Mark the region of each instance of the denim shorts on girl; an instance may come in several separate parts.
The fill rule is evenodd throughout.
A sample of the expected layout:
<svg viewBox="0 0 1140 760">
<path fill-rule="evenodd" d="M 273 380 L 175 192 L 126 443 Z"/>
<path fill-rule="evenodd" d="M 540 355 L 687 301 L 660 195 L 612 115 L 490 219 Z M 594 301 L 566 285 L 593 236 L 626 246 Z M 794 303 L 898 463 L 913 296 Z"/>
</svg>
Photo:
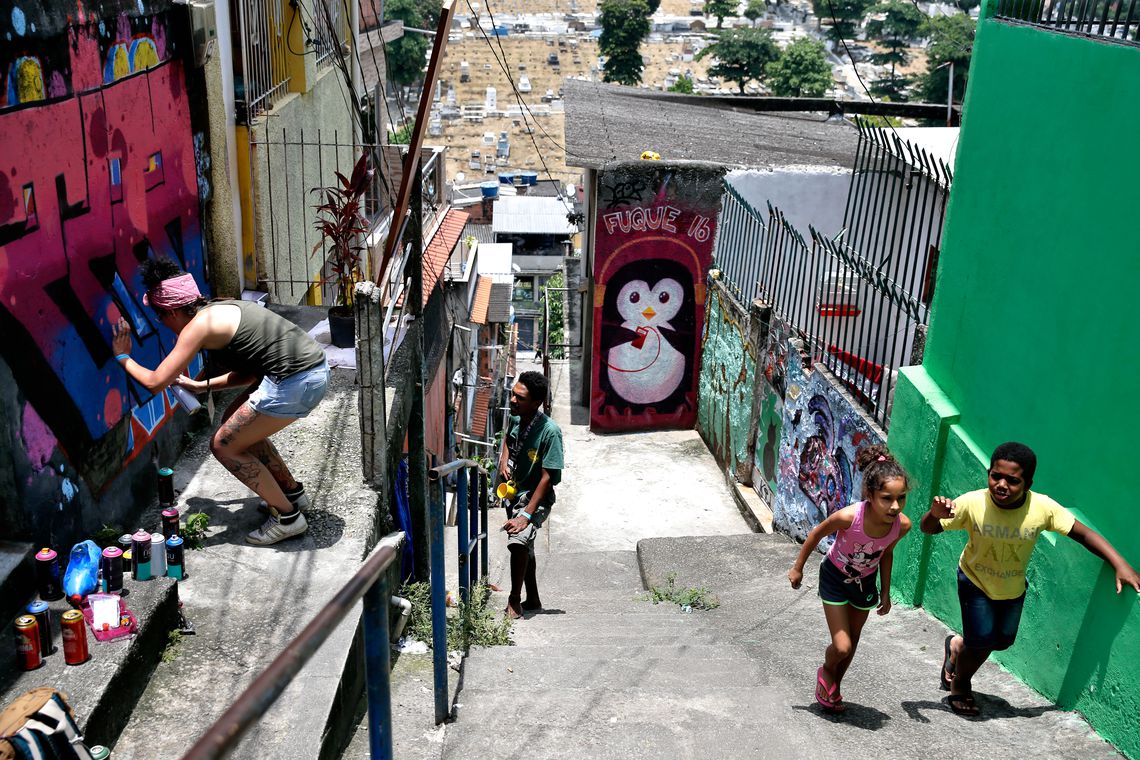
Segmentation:
<svg viewBox="0 0 1140 760">
<path fill-rule="evenodd" d="M 829 558 L 825 557 L 821 564 L 818 587 L 818 593 L 825 605 L 841 605 L 848 604 L 857 609 L 866 611 L 877 608 L 879 604 L 879 592 L 877 586 L 878 567 L 869 575 L 856 579 L 849 579 L 839 570 Z"/>
<path fill-rule="evenodd" d="M 307 416 L 326 395 L 331 371 L 326 360 L 319 365 L 276 380 L 266 376 L 248 399 L 249 405 L 257 412 L 268 416 L 287 418 L 299 418 Z"/>
</svg>

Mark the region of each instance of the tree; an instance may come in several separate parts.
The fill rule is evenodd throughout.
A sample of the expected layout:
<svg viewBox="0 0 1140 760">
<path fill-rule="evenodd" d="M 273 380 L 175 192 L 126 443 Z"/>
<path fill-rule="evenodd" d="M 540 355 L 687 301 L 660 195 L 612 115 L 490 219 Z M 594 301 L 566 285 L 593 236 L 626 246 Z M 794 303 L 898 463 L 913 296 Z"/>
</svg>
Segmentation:
<svg viewBox="0 0 1140 760">
<path fill-rule="evenodd" d="M 763 0 L 749 0 L 749 1 L 742 15 L 749 20 L 753 24 L 766 13 L 767 3 Z"/>
<path fill-rule="evenodd" d="M 946 102 L 948 94 L 949 67 L 939 68 L 950 62 L 954 62 L 954 101 L 962 102 L 965 91 L 976 26 L 975 20 L 963 14 L 959 15 L 934 17 L 926 22 L 926 33 L 930 40 L 927 50 L 928 61 L 927 72 L 920 78 L 919 89 L 926 102 Z"/>
<path fill-rule="evenodd" d="M 820 42 L 808 37 L 800 37 L 785 48 L 778 59 L 768 67 L 768 83 L 774 95 L 785 97 L 822 97 L 832 84 L 832 71 L 826 57 L 826 47 Z"/>
<path fill-rule="evenodd" d="M 425 54 L 430 44 L 426 36 L 417 34 L 406 34 L 386 46 L 386 68 L 389 81 L 397 85 L 407 85 L 418 81 L 422 75 L 425 67 Z M 407 27 L 422 28 L 435 23 L 420 0 L 389 0 L 384 5 L 384 21 L 401 20 Z"/>
<path fill-rule="evenodd" d="M 868 0 L 812 0 L 813 11 L 821 23 L 827 23 L 831 25 L 826 37 L 838 45 L 844 40 L 849 40 L 854 38 L 857 26 L 861 23 L 869 4 Z"/>
<path fill-rule="evenodd" d="M 687 75 L 681 75 L 668 89 L 669 92 L 687 94 L 691 94 L 694 92 L 693 81 L 691 77 Z"/>
<path fill-rule="evenodd" d="M 905 99 L 904 89 L 910 82 L 910 78 L 897 76 L 897 67 L 904 66 L 911 59 L 908 53 L 909 41 L 919 36 L 927 18 L 915 5 L 905 0 L 888 0 L 870 9 L 871 13 L 881 17 L 870 20 L 866 25 L 867 36 L 878 40 L 887 51 L 870 55 L 871 63 L 890 66 L 890 73 L 888 78 L 875 81 L 870 88 L 873 94 L 899 100 Z"/>
<path fill-rule="evenodd" d="M 564 309 L 564 293 L 553 289 L 565 288 L 563 275 L 560 271 L 550 277 L 545 283 L 542 296 L 548 303 L 549 322 L 547 327 L 548 331 L 550 348 L 550 358 L 555 359 L 563 359 L 566 355 L 564 345 L 566 343 Z"/>
<path fill-rule="evenodd" d="M 599 51 L 606 59 L 603 79 L 607 82 L 614 82 L 627 85 L 634 85 L 640 82 L 644 64 L 640 52 L 640 44 L 650 31 L 649 8 L 645 0 L 604 0 L 600 7 L 599 22 L 603 30 L 599 41 Z"/>
<path fill-rule="evenodd" d="M 415 127 L 415 119 L 410 119 L 400 128 L 390 132 L 389 144 L 396 145 L 408 145 L 411 141 L 411 137 Z"/>
<path fill-rule="evenodd" d="M 736 11 L 738 3 L 733 0 L 706 0 L 704 7 L 705 14 L 709 16 L 713 16 L 717 18 L 717 29 L 722 28 L 724 18 L 733 15 Z"/>
<path fill-rule="evenodd" d="M 779 57 L 780 50 L 767 29 L 742 28 L 728 30 L 722 33 L 716 42 L 700 51 L 695 57 L 699 60 L 710 54 L 715 57 L 716 63 L 708 69 L 710 75 L 736 82 L 742 94 L 748 81 L 763 79 L 767 66 Z"/>
</svg>

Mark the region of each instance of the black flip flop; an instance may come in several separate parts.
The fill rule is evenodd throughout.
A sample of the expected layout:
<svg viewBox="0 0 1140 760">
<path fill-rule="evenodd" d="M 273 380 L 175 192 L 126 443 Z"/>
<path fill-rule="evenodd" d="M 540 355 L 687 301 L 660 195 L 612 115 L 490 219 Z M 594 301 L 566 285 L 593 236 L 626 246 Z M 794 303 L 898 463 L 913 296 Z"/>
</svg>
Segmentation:
<svg viewBox="0 0 1140 760">
<path fill-rule="evenodd" d="M 963 717 L 979 717 L 980 711 L 973 696 L 968 694 L 951 694 L 946 697 L 946 701 L 952 712 Z"/>
<path fill-rule="evenodd" d="M 939 675 L 940 689 L 944 691 L 950 691 L 952 685 L 949 679 L 945 678 L 948 671 L 952 676 L 954 672 L 954 665 L 950 662 L 951 648 L 951 642 L 953 638 L 953 634 L 946 637 L 944 644 L 944 660 Z"/>
</svg>

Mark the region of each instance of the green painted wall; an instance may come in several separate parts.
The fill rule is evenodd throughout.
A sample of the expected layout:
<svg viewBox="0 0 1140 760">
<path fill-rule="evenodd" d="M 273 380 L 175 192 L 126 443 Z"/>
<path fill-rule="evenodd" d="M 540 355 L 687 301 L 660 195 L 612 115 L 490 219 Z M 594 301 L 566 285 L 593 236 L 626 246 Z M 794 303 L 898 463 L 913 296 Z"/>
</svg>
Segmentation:
<svg viewBox="0 0 1140 760">
<path fill-rule="evenodd" d="M 889 443 L 918 481 L 908 512 L 919 518 L 934 492 L 952 496 L 984 485 L 989 451 L 1004 440 L 1020 440 L 1035 448 L 1040 461 L 1034 489 L 1053 496 L 1111 541 L 1134 566 L 1140 566 L 1140 540 L 1128 476 L 1137 469 L 1133 437 L 1138 419 L 1130 392 L 1140 374 L 1140 322 L 1130 313 L 1140 272 L 1135 183 L 1140 173 L 1140 154 L 1126 137 L 1140 121 L 1140 48 L 1103 43 L 983 18 L 978 28 L 924 365 L 904 371 L 896 392 Z M 1067 538 L 1047 534 L 1039 543 L 1029 570 L 1030 587 L 1018 643 L 998 661 L 1063 707 L 1081 710 L 1101 734 L 1131 756 L 1140 757 L 1140 607 L 1135 592 L 1116 596 L 1110 569 Z M 899 550 L 909 561 L 896 561 L 893 587 L 901 602 L 919 603 L 952 626 L 960 625 L 953 570 L 965 535 L 923 536 L 915 530 Z"/>
<path fill-rule="evenodd" d="M 742 480 L 750 478 L 751 466 L 749 444 L 755 370 L 754 348 L 749 345 L 748 315 L 717 280 L 710 280 L 707 300 L 698 391 L 698 429 L 722 467 L 730 469 Z"/>
</svg>

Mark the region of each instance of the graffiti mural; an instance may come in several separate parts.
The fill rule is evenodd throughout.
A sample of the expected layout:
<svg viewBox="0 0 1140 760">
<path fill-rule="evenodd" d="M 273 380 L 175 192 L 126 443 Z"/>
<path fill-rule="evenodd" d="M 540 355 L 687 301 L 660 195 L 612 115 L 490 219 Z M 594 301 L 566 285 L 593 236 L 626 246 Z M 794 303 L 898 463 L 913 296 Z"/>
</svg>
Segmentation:
<svg viewBox="0 0 1140 760">
<path fill-rule="evenodd" d="M 705 278 L 711 262 L 713 240 L 722 189 L 723 168 L 671 165 L 645 162 L 618 166 L 600 174 L 595 248 L 594 357 L 591 390 L 591 428 L 602 431 L 693 427 L 697 420 L 697 382 L 705 304 Z"/>
<path fill-rule="evenodd" d="M 757 361 L 759 376 L 755 391 L 760 397 L 760 413 L 757 428 L 753 464 L 753 486 L 767 505 L 774 504 L 778 478 L 778 458 L 786 382 L 786 369 L 790 331 L 786 323 L 773 313 L 770 318 L 764 344 L 760 349 Z"/>
<path fill-rule="evenodd" d="M 774 509 L 774 526 L 801 541 L 813 527 L 835 511 L 857 500 L 861 492 L 861 477 L 854 467 L 855 453 L 861 446 L 885 442 L 857 407 L 820 372 L 805 368 L 802 356 L 792 343 L 788 343 L 785 366 L 785 388 L 778 462 L 778 484 Z M 829 538 L 820 547 L 824 551 L 830 544 Z"/>
<path fill-rule="evenodd" d="M 79 5 L 66 12 L 66 23 L 52 17 L 23 19 L 23 32 L 8 18 L 0 26 L 0 35 L 10 40 L 0 62 L 9 75 L 0 116 L 0 293 L 0 356 L 13 373 L 24 410 L 21 431 L 33 471 L 43 469 L 57 448 L 95 492 L 103 488 L 149 442 L 177 407 L 170 392 L 154 395 L 127 378 L 111 354 L 111 326 L 122 316 L 133 326 L 135 357 L 146 366 L 157 366 L 175 339 L 142 304 L 138 263 L 156 255 L 169 256 L 194 275 L 206 293 L 204 254 L 200 234 L 199 187 L 183 67 L 168 39 L 166 13 L 146 14 L 143 0 L 137 0 L 132 16 L 121 10 L 106 19 L 89 19 Z M 41 94 L 25 59 L 36 58 Z"/>
<path fill-rule="evenodd" d="M 699 388 L 698 429 L 722 468 L 728 469 L 741 479 L 749 478 L 751 467 L 748 451 L 756 362 L 748 339 L 747 314 L 718 281 L 710 280 L 702 344 Z"/>
</svg>

